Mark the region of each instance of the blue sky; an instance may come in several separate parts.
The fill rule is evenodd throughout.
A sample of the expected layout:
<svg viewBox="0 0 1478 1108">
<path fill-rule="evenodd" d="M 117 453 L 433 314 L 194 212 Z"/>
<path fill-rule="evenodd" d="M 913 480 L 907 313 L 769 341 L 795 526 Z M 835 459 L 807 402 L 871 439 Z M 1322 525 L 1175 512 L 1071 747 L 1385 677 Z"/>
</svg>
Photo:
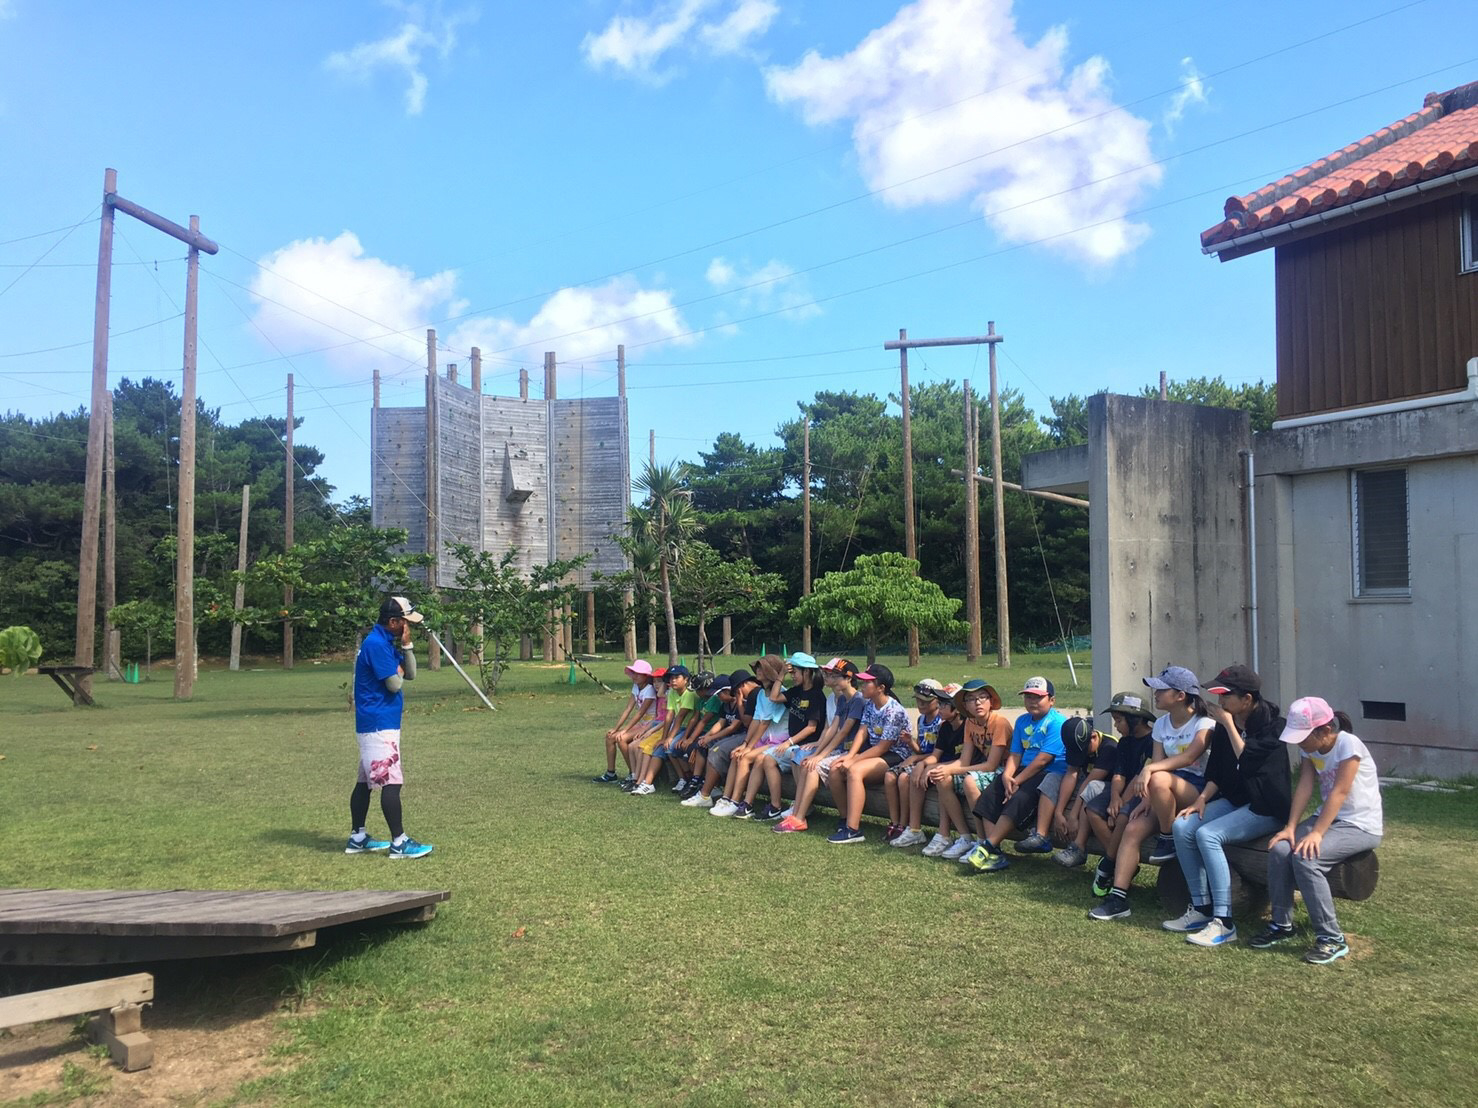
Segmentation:
<svg viewBox="0 0 1478 1108">
<path fill-rule="evenodd" d="M 1251 380 L 1274 374 L 1271 255 L 1220 264 L 1200 254 L 1198 233 L 1218 221 L 1225 196 L 1250 190 L 1420 108 L 1423 94 L 1478 79 L 1478 6 L 1459 0 L 1350 2 L 1307 19 L 1231 18 L 1214 5 L 923 0 L 906 5 L 868 0 L 581 0 L 565 3 L 142 2 L 121 8 L 77 0 L 0 0 L 0 267 L 0 387 L 7 408 L 38 416 L 88 401 L 97 211 L 104 167 L 118 169 L 120 194 L 183 223 L 192 212 L 223 250 L 202 263 L 199 394 L 229 420 L 283 412 L 286 374 L 296 374 L 302 441 L 322 447 L 339 496 L 368 493 L 370 374 L 382 370 L 386 405 L 420 403 L 426 327 L 438 328 L 443 366 L 482 346 L 487 392 L 514 393 L 519 365 L 539 384 L 543 350 L 559 353 L 561 396 L 613 394 L 616 343 L 626 342 L 634 460 L 655 427 L 660 457 L 693 457 L 722 430 L 768 444 L 775 426 L 818 388 L 897 389 L 896 357 L 880 348 L 904 326 L 914 337 L 982 333 L 989 318 L 1003 334 L 1001 377 L 1045 413 L 1048 397 L 1103 388 L 1131 391 L 1167 372 Z M 172 240 L 120 217 L 113 283 L 111 377 L 180 376 L 184 249 Z M 915 354 L 912 377 L 985 380 L 984 355 L 969 349 Z"/>
</svg>

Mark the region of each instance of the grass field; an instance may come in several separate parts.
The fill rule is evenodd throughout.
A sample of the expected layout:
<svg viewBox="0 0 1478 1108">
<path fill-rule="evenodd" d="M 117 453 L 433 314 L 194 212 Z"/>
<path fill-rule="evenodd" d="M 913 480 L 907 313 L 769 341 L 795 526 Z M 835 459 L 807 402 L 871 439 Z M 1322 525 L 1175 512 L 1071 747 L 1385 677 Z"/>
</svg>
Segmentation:
<svg viewBox="0 0 1478 1108">
<path fill-rule="evenodd" d="M 522 664 L 506 680 L 496 715 L 480 710 L 453 672 L 423 668 L 409 695 L 405 725 L 407 830 L 437 849 L 417 863 L 341 854 L 355 754 L 342 665 L 201 675 L 192 703 L 173 704 L 168 674 L 144 686 L 99 686 L 100 709 L 74 711 L 43 678 L 0 679 L 8 723 L 0 743 L 6 838 L 0 885 L 85 887 L 450 888 L 454 896 L 429 927 L 344 934 L 314 951 L 219 966 L 160 967 L 159 1022 L 220 1019 L 228 1042 L 232 1006 L 281 1005 L 273 1074 L 242 1085 L 232 1102 L 300 1104 L 904 1104 L 1471 1103 L 1478 1072 L 1478 986 L 1474 796 L 1389 792 L 1381 885 L 1372 901 L 1339 905 L 1355 954 L 1330 968 L 1306 967 L 1295 950 L 1196 949 L 1163 932 L 1153 893 L 1141 893 L 1127 923 L 1090 924 L 1087 870 L 1066 873 L 1045 859 L 1022 859 L 1006 873 L 965 878 L 954 865 L 869 843 L 843 852 L 825 843 L 829 820 L 791 837 L 678 807 L 668 793 L 636 799 L 589 781 L 603 767 L 600 734 L 621 703 L 586 680 L 571 688 L 561 668 Z M 32 1096 L 32 1104 L 113 1095 L 119 1084 L 79 1046 L 75 1054 L 92 1075 Z M 1058 658 L 1017 658 L 1003 692 L 1036 671 L 1070 685 Z M 908 676 L 963 677 L 962 658 L 928 659 Z M 37 976 L 0 972 L 0 992 L 37 984 Z M 618 690 L 619 663 L 594 667 Z M 1085 687 L 1063 694 L 1067 705 L 1087 705 Z"/>
</svg>

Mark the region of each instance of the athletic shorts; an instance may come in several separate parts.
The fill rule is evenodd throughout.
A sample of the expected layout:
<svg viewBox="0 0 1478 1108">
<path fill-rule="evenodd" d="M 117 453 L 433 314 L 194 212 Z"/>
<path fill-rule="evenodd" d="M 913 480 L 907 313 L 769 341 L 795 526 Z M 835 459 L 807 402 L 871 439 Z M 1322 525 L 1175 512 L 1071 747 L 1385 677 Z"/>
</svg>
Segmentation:
<svg viewBox="0 0 1478 1108">
<path fill-rule="evenodd" d="M 817 770 L 818 779 L 823 783 L 828 783 L 833 768 L 839 759 L 845 756 L 845 751 L 834 751 L 819 763 Z"/>
<path fill-rule="evenodd" d="M 359 757 L 356 782 L 367 784 L 373 789 L 389 785 L 403 785 L 403 773 L 399 747 L 400 729 L 393 729 L 357 734 Z"/>
<path fill-rule="evenodd" d="M 755 749 L 763 751 L 789 741 L 789 732 L 786 726 L 773 727 L 764 734 L 755 745 Z"/>
<path fill-rule="evenodd" d="M 813 754 L 816 749 L 816 744 L 810 744 L 800 747 L 790 746 L 781 751 L 778 746 L 768 748 L 766 752 L 767 756 L 775 760 L 782 772 L 793 770 L 797 764 Z"/>
<path fill-rule="evenodd" d="M 967 770 L 965 774 L 956 775 L 953 779 L 955 792 L 962 797 L 966 795 L 966 778 L 973 780 L 978 790 L 982 793 L 987 790 L 999 774 L 999 771 L 985 771 Z"/>
<path fill-rule="evenodd" d="M 650 755 L 654 753 L 662 741 L 662 730 L 659 728 L 651 733 L 638 744 L 638 749 L 643 753 Z"/>
<path fill-rule="evenodd" d="M 1038 791 L 1041 796 L 1049 800 L 1055 805 L 1059 797 L 1065 775 L 1061 773 L 1048 773 L 1039 778 Z"/>
<path fill-rule="evenodd" d="M 1105 814 L 1110 798 L 1110 790 L 1107 781 L 1100 779 L 1084 782 L 1077 792 L 1077 796 L 1088 810 L 1098 811 L 1100 815 Z"/>
<path fill-rule="evenodd" d="M 708 752 L 708 769 L 712 772 L 716 772 L 721 779 L 727 773 L 735 750 L 739 748 L 745 741 L 744 735 L 741 733 L 728 736 L 712 744 Z"/>
</svg>

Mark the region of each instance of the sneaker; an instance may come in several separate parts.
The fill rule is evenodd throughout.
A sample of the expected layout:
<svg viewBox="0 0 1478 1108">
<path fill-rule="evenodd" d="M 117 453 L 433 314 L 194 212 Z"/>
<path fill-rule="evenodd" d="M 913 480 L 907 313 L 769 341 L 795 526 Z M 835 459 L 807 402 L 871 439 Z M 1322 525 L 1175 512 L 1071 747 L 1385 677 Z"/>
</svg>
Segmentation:
<svg viewBox="0 0 1478 1108">
<path fill-rule="evenodd" d="M 1101 904 L 1088 911 L 1088 919 L 1095 921 L 1111 921 L 1127 918 L 1132 914 L 1127 897 L 1116 895 L 1111 895 Z"/>
<path fill-rule="evenodd" d="M 950 846 L 940 853 L 942 858 L 953 860 L 959 860 L 975 848 L 976 844 L 975 840 L 967 836 L 961 836 Z"/>
<path fill-rule="evenodd" d="M 594 783 L 615 783 L 620 779 L 614 771 L 608 771 L 603 774 L 592 779 Z"/>
<path fill-rule="evenodd" d="M 671 789 L 672 792 L 679 793 L 686 791 L 688 784 L 686 778 L 679 777 Z"/>
<path fill-rule="evenodd" d="M 638 783 L 634 778 L 625 778 L 619 784 L 620 790 L 627 793 L 631 792 L 637 787 Z"/>
<path fill-rule="evenodd" d="M 713 798 L 704 796 L 700 792 L 691 794 L 691 795 L 681 801 L 682 806 L 697 808 L 712 808 L 714 804 Z"/>
<path fill-rule="evenodd" d="M 792 818 L 795 814 L 794 807 L 793 805 L 785 808 L 782 813 L 782 818 Z"/>
<path fill-rule="evenodd" d="M 641 783 L 630 789 L 630 795 L 637 796 L 653 795 L 657 790 L 655 785 L 651 783 Z"/>
<path fill-rule="evenodd" d="M 731 817 L 742 820 L 748 820 L 752 818 L 754 813 L 750 805 L 744 802 L 740 802 L 734 805 L 734 809 Z"/>
<path fill-rule="evenodd" d="M 356 834 L 349 837 L 344 852 L 346 854 L 354 854 L 387 850 L 392 846 L 389 841 L 373 839 L 366 834 Z"/>
<path fill-rule="evenodd" d="M 770 821 L 782 818 L 785 810 L 767 804 L 765 808 L 757 813 L 754 818 L 763 821 Z"/>
<path fill-rule="evenodd" d="M 1099 898 L 1108 896 L 1112 888 L 1114 865 L 1113 860 L 1105 856 L 1100 861 L 1095 871 L 1092 884 L 1092 895 Z"/>
<path fill-rule="evenodd" d="M 952 840 L 943 834 L 936 833 L 930 840 L 921 853 L 926 857 L 940 857 L 951 846 Z"/>
<path fill-rule="evenodd" d="M 1162 923 L 1163 929 L 1173 932 L 1182 933 L 1198 932 L 1204 929 L 1213 921 L 1213 917 L 1207 916 L 1200 912 L 1193 906 L 1189 906 L 1182 915 L 1172 920 L 1167 920 Z"/>
<path fill-rule="evenodd" d="M 891 846 L 898 848 L 909 848 L 926 842 L 927 838 L 921 830 L 906 829 L 892 841 Z"/>
<path fill-rule="evenodd" d="M 962 860 L 979 872 L 997 872 L 1009 867 L 1010 861 L 999 849 L 992 847 L 986 840 L 981 840 L 978 845 Z"/>
<path fill-rule="evenodd" d="M 1148 859 L 1150 864 L 1164 864 L 1177 858 L 1173 836 L 1161 834 L 1157 838 L 1156 844 Z"/>
<path fill-rule="evenodd" d="M 842 826 L 827 839 L 830 844 L 844 845 L 863 843 L 865 839 L 861 831 L 846 826 Z"/>
<path fill-rule="evenodd" d="M 1307 963 L 1317 965 L 1329 964 L 1349 954 L 1349 947 L 1343 939 L 1320 938 L 1309 949 L 1305 954 L 1303 960 Z"/>
<path fill-rule="evenodd" d="M 808 825 L 806 820 L 797 818 L 792 815 L 781 819 L 772 829 L 775 833 L 787 833 L 802 832 L 807 830 Z"/>
<path fill-rule="evenodd" d="M 1037 832 L 1033 832 L 1015 844 L 1016 853 L 1027 854 L 1038 854 L 1051 853 L 1053 849 L 1052 844 L 1049 838 Z"/>
<path fill-rule="evenodd" d="M 1210 947 L 1236 941 L 1237 936 L 1235 925 L 1229 926 L 1222 923 L 1220 919 L 1212 918 L 1208 924 L 1191 934 L 1187 935 L 1186 941 L 1191 944 L 1206 947 Z"/>
<path fill-rule="evenodd" d="M 1052 860 L 1064 868 L 1077 868 L 1082 866 L 1086 860 L 1086 851 L 1074 842 L 1068 846 L 1057 851 L 1052 855 Z"/>
<path fill-rule="evenodd" d="M 726 798 L 721 798 L 711 806 L 709 813 L 713 817 L 725 818 L 733 816 L 737 806 L 730 800 Z"/>
<path fill-rule="evenodd" d="M 393 858 L 417 858 L 430 854 L 434 846 L 420 843 L 407 836 L 398 846 L 392 842 L 389 847 L 388 857 Z"/>
<path fill-rule="evenodd" d="M 883 839 L 884 842 L 890 844 L 899 836 L 903 833 L 904 829 L 902 826 L 891 823 L 887 825 Z"/>
<path fill-rule="evenodd" d="M 1264 929 L 1252 938 L 1247 945 L 1254 949 L 1267 949 L 1293 938 L 1297 933 L 1295 928 L 1282 926 L 1269 922 Z"/>
</svg>

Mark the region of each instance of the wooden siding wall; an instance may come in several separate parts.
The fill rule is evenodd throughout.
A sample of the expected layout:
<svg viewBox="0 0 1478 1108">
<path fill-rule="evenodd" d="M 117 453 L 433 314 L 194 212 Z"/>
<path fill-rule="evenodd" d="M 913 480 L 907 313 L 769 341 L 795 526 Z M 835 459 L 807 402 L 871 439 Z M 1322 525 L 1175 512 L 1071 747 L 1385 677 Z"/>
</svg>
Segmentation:
<svg viewBox="0 0 1478 1108">
<path fill-rule="evenodd" d="M 424 408 L 380 408 L 371 411 L 371 521 L 376 527 L 401 528 L 409 532 L 409 539 L 404 549 L 417 552 L 426 550 L 426 420 Z M 424 570 L 418 574 L 424 581 Z"/>
<path fill-rule="evenodd" d="M 518 550 L 516 564 L 526 573 L 535 565 L 550 562 L 548 522 L 547 449 L 547 412 L 545 400 L 524 400 L 517 397 L 482 396 L 482 437 L 483 550 L 500 557 L 510 549 Z M 504 478 L 505 446 L 516 456 L 522 453 L 526 471 L 534 474 L 533 491 L 527 500 L 511 502 L 505 498 Z"/>
<path fill-rule="evenodd" d="M 1466 386 L 1466 362 L 1478 354 L 1478 274 L 1460 274 L 1462 196 L 1451 196 L 1276 248 L 1276 281 L 1278 415 L 1285 418 L 1459 390 Z"/>
<path fill-rule="evenodd" d="M 436 546 L 438 557 L 438 581 L 445 584 L 454 581 L 458 566 L 457 559 L 445 548 L 448 542 L 462 542 L 479 549 L 483 534 L 482 516 L 483 504 L 483 437 L 479 397 L 466 387 L 439 377 L 436 384 L 438 435 L 438 532 Z"/>
<path fill-rule="evenodd" d="M 578 577 L 582 587 L 591 587 L 593 570 L 610 574 L 626 569 L 625 555 L 609 536 L 625 527 L 630 484 L 623 433 L 625 426 L 625 402 L 619 397 L 558 400 L 550 401 L 551 489 L 554 502 L 555 558 L 565 559 L 589 552 L 595 555 Z"/>
</svg>

